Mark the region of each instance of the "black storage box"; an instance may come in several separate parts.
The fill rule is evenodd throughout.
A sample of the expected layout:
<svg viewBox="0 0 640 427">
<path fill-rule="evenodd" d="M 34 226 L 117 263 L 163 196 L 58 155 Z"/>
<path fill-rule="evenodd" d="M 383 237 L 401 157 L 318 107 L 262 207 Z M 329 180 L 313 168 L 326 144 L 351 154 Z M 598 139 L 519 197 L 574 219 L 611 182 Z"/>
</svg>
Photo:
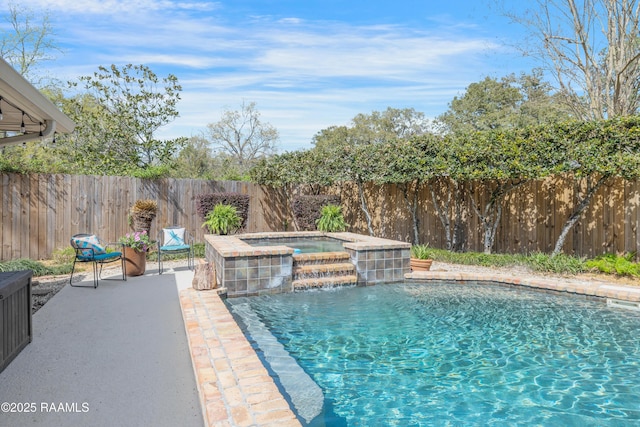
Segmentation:
<svg viewBox="0 0 640 427">
<path fill-rule="evenodd" d="M 32 271 L 0 272 L 0 373 L 9 364 L 32 339 L 31 283 Z"/>
</svg>

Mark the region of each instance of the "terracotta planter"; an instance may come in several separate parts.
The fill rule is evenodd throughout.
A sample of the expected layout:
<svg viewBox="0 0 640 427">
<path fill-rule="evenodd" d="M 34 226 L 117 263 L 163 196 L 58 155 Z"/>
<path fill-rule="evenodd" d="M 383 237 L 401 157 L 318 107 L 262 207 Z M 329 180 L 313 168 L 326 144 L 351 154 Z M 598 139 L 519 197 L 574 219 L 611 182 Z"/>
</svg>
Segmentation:
<svg viewBox="0 0 640 427">
<path fill-rule="evenodd" d="M 410 266 L 412 271 L 429 271 L 432 263 L 432 259 L 423 259 L 411 258 L 410 261 Z"/>
<path fill-rule="evenodd" d="M 144 274 L 146 269 L 146 253 L 139 251 L 125 245 L 124 250 L 126 273 L 127 276 L 139 276 Z"/>
</svg>

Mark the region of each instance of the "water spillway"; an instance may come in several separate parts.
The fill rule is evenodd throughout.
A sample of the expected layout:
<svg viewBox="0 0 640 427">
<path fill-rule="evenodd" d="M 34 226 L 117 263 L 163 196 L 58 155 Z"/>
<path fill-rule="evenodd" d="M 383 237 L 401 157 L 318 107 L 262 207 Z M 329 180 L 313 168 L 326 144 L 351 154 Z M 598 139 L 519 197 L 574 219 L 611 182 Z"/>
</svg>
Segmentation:
<svg viewBox="0 0 640 427">
<path fill-rule="evenodd" d="M 346 252 L 321 252 L 323 253 L 293 254 L 293 285 L 294 291 L 305 290 L 315 288 L 324 288 L 340 286 L 357 285 L 357 275 L 355 265 L 351 262 L 350 255 Z"/>
</svg>

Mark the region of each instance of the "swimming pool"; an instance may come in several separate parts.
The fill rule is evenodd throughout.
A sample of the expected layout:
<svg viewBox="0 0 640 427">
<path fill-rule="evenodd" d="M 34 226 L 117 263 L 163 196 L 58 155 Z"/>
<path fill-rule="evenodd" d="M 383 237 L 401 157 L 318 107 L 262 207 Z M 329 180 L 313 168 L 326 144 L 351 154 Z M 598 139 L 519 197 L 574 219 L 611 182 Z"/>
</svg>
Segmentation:
<svg viewBox="0 0 640 427">
<path fill-rule="evenodd" d="M 253 324 L 253 332 L 247 334 L 261 356 L 270 364 L 268 354 L 260 348 L 261 334 L 256 327 L 260 323 L 321 389 L 323 413 L 308 425 L 347 426 L 497 425 L 636 425 L 640 420 L 640 313 L 610 308 L 603 304 L 579 298 L 490 285 L 424 284 L 395 284 L 227 300 L 233 312 L 249 311 L 255 315 L 240 319 L 240 324 Z M 296 388 L 288 393 L 295 400 Z"/>
</svg>

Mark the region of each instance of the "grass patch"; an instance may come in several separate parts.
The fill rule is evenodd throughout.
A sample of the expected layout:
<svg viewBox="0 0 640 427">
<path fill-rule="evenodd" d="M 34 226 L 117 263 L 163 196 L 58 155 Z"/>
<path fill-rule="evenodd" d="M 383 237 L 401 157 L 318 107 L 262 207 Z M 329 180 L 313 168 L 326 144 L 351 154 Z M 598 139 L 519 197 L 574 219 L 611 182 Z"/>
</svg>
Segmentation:
<svg viewBox="0 0 640 427">
<path fill-rule="evenodd" d="M 34 277 L 54 275 L 66 275 L 71 273 L 75 251 L 71 248 L 55 249 L 51 260 L 43 261 L 36 261 L 26 258 L 0 262 L 0 272 L 5 272 L 27 270 L 32 270 Z M 196 258 L 204 258 L 205 244 L 194 244 L 194 252 Z M 186 253 L 174 255 L 167 255 L 163 256 L 163 261 L 186 259 Z M 152 252 L 147 255 L 147 261 L 157 261 L 157 252 Z M 89 264 L 85 263 L 79 263 L 75 266 L 77 271 L 82 271 L 86 269 Z"/>
<path fill-rule="evenodd" d="M 456 264 L 485 266 L 490 267 L 501 267 L 522 266 L 527 267 L 535 271 L 562 274 L 574 274 L 585 272 L 587 268 L 583 259 L 562 254 L 552 257 L 548 254 L 536 253 L 530 255 L 514 254 L 486 254 L 478 252 L 470 252 L 460 253 L 439 249 L 430 249 L 432 257 L 435 261 L 439 261 Z"/>
<path fill-rule="evenodd" d="M 3 262 L 0 262 L 0 272 L 5 272 L 25 270 L 33 270 L 33 276 L 38 276 L 57 275 L 70 274 L 72 266 L 72 264 L 68 263 L 53 265 L 45 265 L 45 263 L 24 258 L 20 259 Z"/>
</svg>

